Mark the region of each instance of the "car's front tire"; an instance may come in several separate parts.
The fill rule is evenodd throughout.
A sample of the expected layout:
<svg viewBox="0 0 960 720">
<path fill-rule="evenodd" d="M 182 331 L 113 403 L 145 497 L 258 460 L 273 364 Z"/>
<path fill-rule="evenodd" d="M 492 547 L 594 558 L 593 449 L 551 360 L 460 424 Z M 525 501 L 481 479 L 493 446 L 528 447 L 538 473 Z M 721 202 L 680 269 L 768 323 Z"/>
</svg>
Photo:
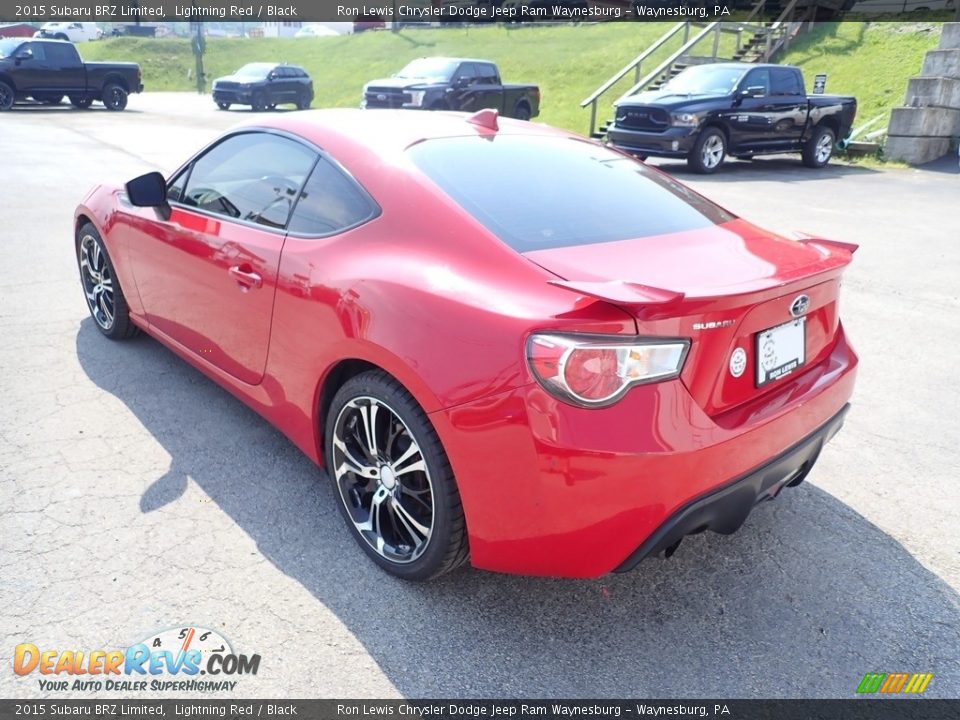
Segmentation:
<svg viewBox="0 0 960 720">
<path fill-rule="evenodd" d="M 711 174 L 717 171 L 723 162 L 726 155 L 727 146 L 726 137 L 719 128 L 711 127 L 702 131 L 696 141 L 687 159 L 688 164 L 693 171 L 702 174 Z"/>
<path fill-rule="evenodd" d="M 218 102 L 217 105 L 219 109 L 225 111 L 230 109 L 231 105 L 231 103 L 227 102 Z"/>
<path fill-rule="evenodd" d="M 130 320 L 128 307 L 114 268 L 99 233 L 92 224 L 86 223 L 78 230 L 75 242 L 78 265 L 83 289 L 89 311 L 98 329 L 107 337 L 114 340 L 126 339 L 137 334 L 138 329 Z"/>
<path fill-rule="evenodd" d="M 835 133 L 829 127 L 818 126 L 804 145 L 802 152 L 802 161 L 805 166 L 816 169 L 825 167 L 831 159 L 836 139 Z"/>
<path fill-rule="evenodd" d="M 307 92 L 305 92 L 300 94 L 296 102 L 297 110 L 304 110 L 309 109 L 312 101 L 311 95 Z"/>
<path fill-rule="evenodd" d="M 267 103 L 266 98 L 264 94 L 260 92 L 257 93 L 252 96 L 252 110 L 255 112 L 264 112 L 267 108 Z"/>
<path fill-rule="evenodd" d="M 110 83 L 105 86 L 102 93 L 102 101 L 104 105 L 108 110 L 117 112 L 122 111 L 126 108 L 128 100 L 128 93 L 121 85 L 114 83 Z"/>
<path fill-rule="evenodd" d="M 89 109 L 92 104 L 92 98 L 81 96 L 70 96 L 69 98 L 70 104 L 79 109 Z"/>
<path fill-rule="evenodd" d="M 8 111 L 13 107 L 15 100 L 15 92 L 11 86 L 4 82 L 0 82 L 0 111 Z"/>
<path fill-rule="evenodd" d="M 462 565 L 468 559 L 468 544 L 464 515 L 453 472 L 436 432 L 415 399 L 394 379 L 380 370 L 364 372 L 345 382 L 335 394 L 325 420 L 325 446 L 326 466 L 334 486 L 334 493 L 352 535 L 367 555 L 381 568 L 403 580 L 426 581 Z"/>
</svg>

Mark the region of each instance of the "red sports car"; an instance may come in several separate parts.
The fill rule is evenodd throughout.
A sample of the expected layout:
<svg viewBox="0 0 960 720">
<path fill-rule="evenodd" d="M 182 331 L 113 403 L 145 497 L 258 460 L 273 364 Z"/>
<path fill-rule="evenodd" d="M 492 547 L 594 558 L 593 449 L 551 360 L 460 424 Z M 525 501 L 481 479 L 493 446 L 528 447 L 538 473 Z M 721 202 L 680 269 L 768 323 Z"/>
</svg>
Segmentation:
<svg viewBox="0 0 960 720">
<path fill-rule="evenodd" d="M 858 364 L 838 317 L 839 280 L 856 246 L 819 239 L 792 240 L 755 228 L 653 168 L 584 138 L 538 124 L 499 119 L 493 111 L 467 114 L 334 110 L 284 115 L 232 130 L 198 153 L 166 180 L 157 173 L 89 193 L 76 212 L 76 252 L 88 307 L 100 332 L 116 341 L 146 331 L 263 415 L 318 464 L 324 464 L 350 531 L 374 562 L 402 579 L 426 580 L 470 561 L 475 567 L 513 573 L 585 577 L 630 569 L 646 556 L 672 553 L 688 533 L 736 531 L 753 506 L 804 480 L 823 446 L 841 426 Z"/>
</svg>

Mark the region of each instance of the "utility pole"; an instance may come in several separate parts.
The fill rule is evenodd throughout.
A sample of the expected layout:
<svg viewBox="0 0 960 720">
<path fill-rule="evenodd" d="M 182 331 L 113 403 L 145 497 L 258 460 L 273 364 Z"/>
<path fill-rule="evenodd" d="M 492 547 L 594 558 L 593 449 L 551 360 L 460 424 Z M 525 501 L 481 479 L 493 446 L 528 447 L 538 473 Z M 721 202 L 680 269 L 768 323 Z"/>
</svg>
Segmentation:
<svg viewBox="0 0 960 720">
<path fill-rule="evenodd" d="M 203 61 L 203 56 L 205 49 L 205 40 L 202 26 L 203 22 L 193 22 L 193 27 L 192 48 L 195 59 L 197 92 L 204 95 L 205 89 L 205 77 Z"/>
</svg>

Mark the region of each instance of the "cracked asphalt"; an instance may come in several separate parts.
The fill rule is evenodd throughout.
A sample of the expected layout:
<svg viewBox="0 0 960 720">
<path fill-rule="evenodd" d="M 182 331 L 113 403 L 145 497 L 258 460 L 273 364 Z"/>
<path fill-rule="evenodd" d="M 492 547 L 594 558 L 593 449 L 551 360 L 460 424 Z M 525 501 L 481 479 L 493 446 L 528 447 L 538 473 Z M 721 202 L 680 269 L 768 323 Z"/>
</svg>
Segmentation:
<svg viewBox="0 0 960 720">
<path fill-rule="evenodd" d="M 831 166 L 819 172 L 803 168 L 794 157 L 733 163 L 715 176 L 701 179 L 674 162 L 663 165 L 734 212 L 779 232 L 801 230 L 862 245 L 843 286 L 843 319 L 861 358 L 859 384 L 846 426 L 824 452 L 808 482 L 757 509 L 734 537 L 706 534 L 686 540 L 671 561 L 649 560 L 632 573 L 584 581 L 508 577 L 466 569 L 428 585 L 408 585 L 380 573 L 349 538 L 324 475 L 255 414 L 148 337 L 113 344 L 100 336 L 87 316 L 73 256 L 72 211 L 96 182 L 124 180 L 151 169 L 170 171 L 208 139 L 250 113 L 215 111 L 209 98 L 159 93 L 135 96 L 124 114 L 56 108 L 19 108 L 0 117 L 0 250 L 3 256 L 0 290 L 0 654 L 0 697 L 90 697 L 40 691 L 36 674 L 17 678 L 10 667 L 15 644 L 29 642 L 44 648 L 94 650 L 126 646 L 162 629 L 191 624 L 219 630 L 239 652 L 261 654 L 259 673 L 239 679 L 237 697 L 851 697 L 864 672 L 934 672 L 927 697 L 960 697 L 960 481 L 960 387 L 955 374 L 960 350 L 960 245 L 957 234 L 960 181 L 955 164 L 940 172 Z"/>
</svg>

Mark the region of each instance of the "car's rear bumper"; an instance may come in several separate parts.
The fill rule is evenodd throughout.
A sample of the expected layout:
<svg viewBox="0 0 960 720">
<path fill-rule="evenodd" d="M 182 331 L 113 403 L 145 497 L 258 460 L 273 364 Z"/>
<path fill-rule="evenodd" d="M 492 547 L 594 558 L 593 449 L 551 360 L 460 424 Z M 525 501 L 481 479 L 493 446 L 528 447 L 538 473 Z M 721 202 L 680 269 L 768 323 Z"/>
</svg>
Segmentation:
<svg viewBox="0 0 960 720">
<path fill-rule="evenodd" d="M 620 128 L 616 125 L 611 125 L 607 132 L 607 139 L 610 144 L 619 149 L 637 155 L 647 155 L 663 157 L 686 157 L 691 150 L 698 134 L 698 130 L 694 128 L 672 127 L 668 128 L 662 132 L 650 132 Z"/>
<path fill-rule="evenodd" d="M 731 534 L 739 529 L 755 505 L 766 500 L 773 500 L 784 487 L 794 487 L 803 481 L 815 463 L 822 448 L 841 428 L 850 405 L 845 405 L 833 418 L 801 441 L 766 464 L 725 486 L 689 503 L 674 513 L 627 558 L 615 571 L 622 572 L 631 570 L 644 558 L 664 552 L 669 556 L 686 536 L 709 530 L 722 534 Z"/>
<path fill-rule="evenodd" d="M 834 348 L 823 361 L 783 380 L 751 404 L 715 419 L 703 412 L 680 379 L 635 387 L 620 402 L 603 409 L 582 409 L 561 402 L 533 383 L 498 395 L 430 414 L 454 470 L 465 510 L 473 565 L 484 569 L 532 575 L 595 577 L 629 566 L 633 560 L 673 545 L 678 535 L 706 524 L 721 532 L 738 527 L 758 496 L 763 497 L 806 474 L 821 446 L 835 433 L 853 390 L 857 360 L 840 327 Z M 715 495 L 715 506 L 702 510 L 698 504 Z M 722 501 L 724 489 L 738 500 Z"/>
</svg>

